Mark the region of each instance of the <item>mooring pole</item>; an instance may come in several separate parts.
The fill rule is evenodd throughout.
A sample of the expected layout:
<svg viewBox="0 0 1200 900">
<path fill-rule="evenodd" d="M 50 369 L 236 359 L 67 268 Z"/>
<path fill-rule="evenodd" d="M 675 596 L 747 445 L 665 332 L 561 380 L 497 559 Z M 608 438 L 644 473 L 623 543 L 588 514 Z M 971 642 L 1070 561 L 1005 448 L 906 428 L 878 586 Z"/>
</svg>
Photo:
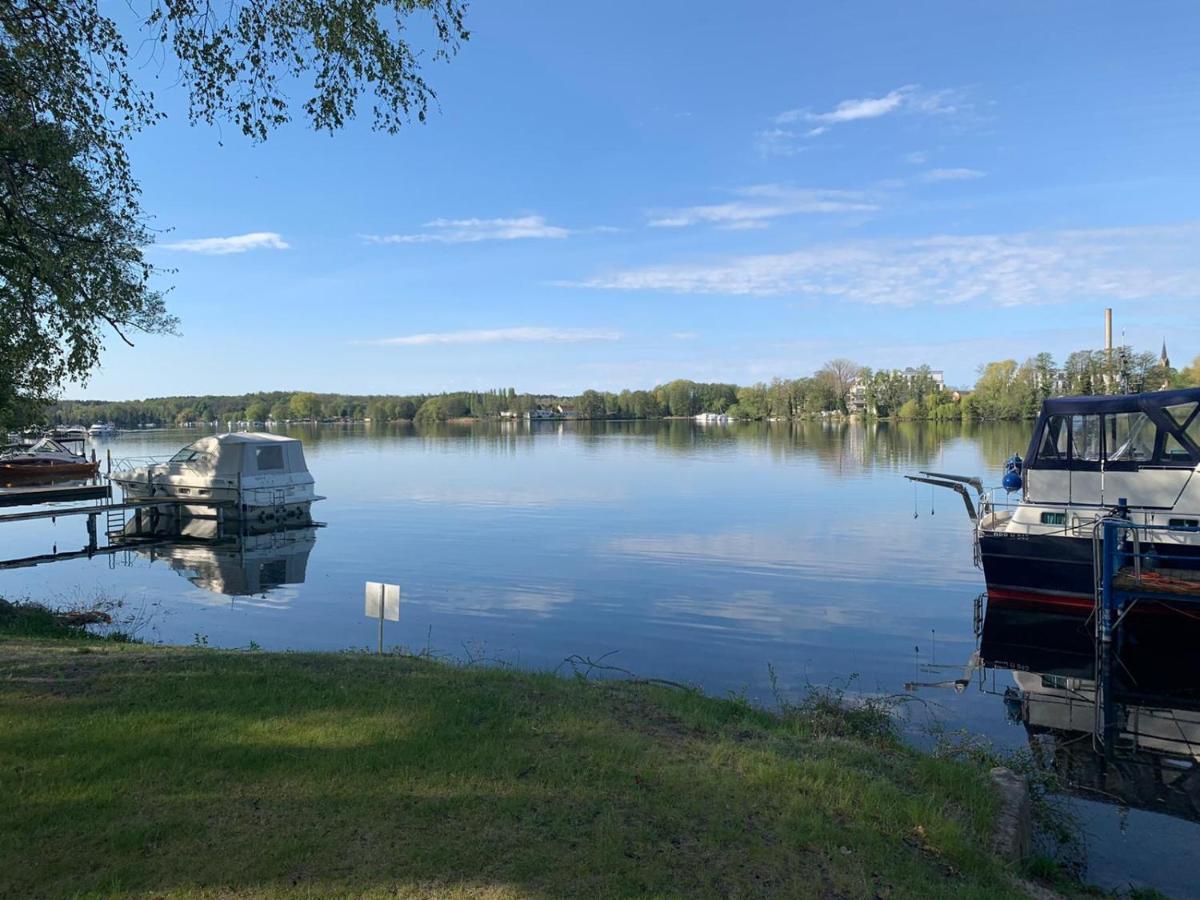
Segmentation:
<svg viewBox="0 0 1200 900">
<path fill-rule="evenodd" d="M 96 522 L 97 514 L 89 514 L 87 518 L 88 548 L 89 556 L 97 550 L 97 524 Z"/>
<path fill-rule="evenodd" d="M 1112 638 L 1112 612 L 1114 604 L 1113 588 L 1118 522 L 1113 519 L 1107 519 L 1103 523 L 1102 556 L 1101 607 L 1097 619 L 1097 627 L 1099 628 L 1101 641 L 1106 644 L 1110 643 Z"/>
</svg>

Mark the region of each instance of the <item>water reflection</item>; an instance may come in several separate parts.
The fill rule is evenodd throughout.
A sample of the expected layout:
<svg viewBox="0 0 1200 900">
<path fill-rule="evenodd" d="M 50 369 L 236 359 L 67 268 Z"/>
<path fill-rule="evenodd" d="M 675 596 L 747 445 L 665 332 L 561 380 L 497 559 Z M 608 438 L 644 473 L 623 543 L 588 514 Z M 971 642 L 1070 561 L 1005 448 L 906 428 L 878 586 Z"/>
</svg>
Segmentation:
<svg viewBox="0 0 1200 900">
<path fill-rule="evenodd" d="M 304 584 L 310 554 L 316 544 L 317 528 L 313 526 L 274 530 L 264 533 L 232 534 L 220 535 L 216 522 L 191 523 L 174 540 L 134 548 L 149 560 L 163 562 L 194 585 L 212 593 L 233 596 L 263 595 L 285 585 Z"/>
<path fill-rule="evenodd" d="M 1094 642 L 1089 617 L 1077 613 L 1049 612 L 997 604 L 989 606 L 983 624 L 979 653 L 982 666 L 1011 671 L 1012 683 L 1000 692 L 1010 720 L 1023 726 L 1037 761 L 1056 772 L 1069 793 L 1084 799 L 1200 821 L 1200 671 L 1196 668 L 1200 622 L 1167 614 L 1126 621 L 1124 639 L 1106 655 Z"/>
<path fill-rule="evenodd" d="M 683 420 L 601 421 L 578 420 L 449 422 L 418 426 L 408 423 L 334 426 L 291 426 L 280 430 L 302 439 L 308 449 L 351 442 L 361 449 L 387 449 L 399 439 L 416 440 L 425 452 L 479 452 L 501 456 L 532 452 L 539 442 L 556 438 L 572 441 L 584 450 L 610 450 L 616 442 L 651 452 L 699 458 L 758 447 L 778 463 L 813 459 L 830 475 L 853 474 L 869 468 L 909 469 L 930 464 L 958 443 L 977 444 L 988 466 L 999 469 L 1013 452 L 1024 452 L 1029 439 L 1029 423 L 894 422 L 835 419 L 770 422 L 740 422 L 705 427 Z"/>
</svg>

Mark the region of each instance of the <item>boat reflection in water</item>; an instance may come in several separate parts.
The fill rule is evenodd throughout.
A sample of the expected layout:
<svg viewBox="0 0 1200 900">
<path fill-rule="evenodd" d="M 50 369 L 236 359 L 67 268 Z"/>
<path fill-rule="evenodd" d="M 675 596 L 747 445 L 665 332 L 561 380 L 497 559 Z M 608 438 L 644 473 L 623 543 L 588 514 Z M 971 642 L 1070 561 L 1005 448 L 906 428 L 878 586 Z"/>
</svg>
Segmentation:
<svg viewBox="0 0 1200 900">
<path fill-rule="evenodd" d="M 1200 823 L 1200 669 L 1196 666 L 1200 621 L 1167 615 L 1148 615 L 1127 623 L 1121 641 L 1107 650 L 1095 640 L 1091 618 L 1082 613 L 991 603 L 983 619 L 978 661 L 985 668 L 1012 670 L 1013 683 L 1002 691 L 1009 718 L 1025 726 L 1035 758 L 1055 771 L 1067 792 L 1084 799 L 1161 813 Z"/>
<path fill-rule="evenodd" d="M 257 527 L 243 521 L 226 522 L 216 518 L 177 517 L 164 513 L 152 519 L 148 516 L 128 522 L 118 542 L 156 561 L 164 562 L 194 585 L 210 592 L 230 596 L 260 595 L 281 586 L 299 584 L 305 581 L 308 559 L 316 541 L 317 525 L 311 522 L 287 527 Z"/>
</svg>

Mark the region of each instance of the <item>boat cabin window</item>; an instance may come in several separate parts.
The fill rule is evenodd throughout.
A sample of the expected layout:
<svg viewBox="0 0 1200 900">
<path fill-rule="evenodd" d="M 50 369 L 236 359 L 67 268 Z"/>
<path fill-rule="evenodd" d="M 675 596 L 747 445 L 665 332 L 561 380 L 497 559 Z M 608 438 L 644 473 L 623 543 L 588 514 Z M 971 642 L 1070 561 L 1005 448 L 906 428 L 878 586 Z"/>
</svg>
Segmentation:
<svg viewBox="0 0 1200 900">
<path fill-rule="evenodd" d="M 1190 462 L 1192 458 L 1190 451 L 1183 446 L 1173 434 L 1167 434 L 1164 441 L 1162 457 L 1163 461 L 1172 462 Z"/>
<path fill-rule="evenodd" d="M 1047 419 L 1043 432 L 1037 455 L 1038 461 L 1067 461 L 1067 447 L 1069 436 L 1069 425 L 1065 416 L 1052 416 Z"/>
<path fill-rule="evenodd" d="M 1108 414 L 1104 417 L 1105 433 L 1106 459 L 1111 462 L 1148 462 L 1153 459 L 1157 434 L 1157 428 L 1151 419 L 1143 412 L 1137 412 Z"/>
<path fill-rule="evenodd" d="M 1066 512 L 1042 512 L 1040 515 L 1040 520 L 1042 524 L 1053 525 L 1066 525 Z"/>
<path fill-rule="evenodd" d="M 1176 423 L 1181 426 L 1186 426 L 1196 411 L 1198 404 L 1195 402 L 1177 404 L 1164 407 L 1165 411 L 1169 414 Z"/>
<path fill-rule="evenodd" d="M 1192 518 L 1170 518 L 1167 524 L 1171 527 L 1186 527 L 1195 528 L 1200 527 L 1200 520 Z"/>
<path fill-rule="evenodd" d="M 1200 404 L 1193 402 L 1166 407 L 1165 409 L 1182 428 L 1189 439 L 1196 445 L 1200 447 Z"/>
<path fill-rule="evenodd" d="M 1047 415 L 1035 440 L 1036 451 L 1028 466 L 1034 468 L 1098 471 L 1110 466 L 1114 471 L 1133 471 L 1145 466 L 1175 468 L 1190 468 L 1200 462 L 1200 402 L 1193 400 L 1159 406 L 1151 405 L 1143 396 L 1081 402 L 1076 413 L 1068 404 L 1064 412 Z"/>
<path fill-rule="evenodd" d="M 284 466 L 283 455 L 283 448 L 278 445 L 270 445 L 256 448 L 256 462 L 258 471 L 274 471 L 283 470 Z"/>
<path fill-rule="evenodd" d="M 1076 461 L 1099 462 L 1101 455 L 1101 431 L 1099 415 L 1076 415 L 1071 417 L 1071 458 Z"/>
</svg>

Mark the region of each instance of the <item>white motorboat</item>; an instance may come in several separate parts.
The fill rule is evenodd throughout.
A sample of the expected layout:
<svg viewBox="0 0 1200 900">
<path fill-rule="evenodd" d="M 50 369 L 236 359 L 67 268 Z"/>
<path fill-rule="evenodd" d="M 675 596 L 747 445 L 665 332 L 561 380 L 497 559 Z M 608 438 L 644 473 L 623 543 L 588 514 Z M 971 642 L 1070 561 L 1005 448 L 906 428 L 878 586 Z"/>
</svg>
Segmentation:
<svg viewBox="0 0 1200 900">
<path fill-rule="evenodd" d="M 86 430 L 88 434 L 93 437 L 110 437 L 118 435 L 120 430 L 110 423 L 95 423 Z"/>
<path fill-rule="evenodd" d="M 113 472 L 110 479 L 121 486 L 126 497 L 135 500 L 163 499 L 195 501 L 196 505 L 235 505 L 243 512 L 271 516 L 277 520 L 302 520 L 308 517 L 311 503 L 322 498 L 314 493 L 314 480 L 307 467 L 301 442 L 293 438 L 263 433 L 228 433 L 204 437 L 186 446 L 167 461 Z"/>
</svg>

